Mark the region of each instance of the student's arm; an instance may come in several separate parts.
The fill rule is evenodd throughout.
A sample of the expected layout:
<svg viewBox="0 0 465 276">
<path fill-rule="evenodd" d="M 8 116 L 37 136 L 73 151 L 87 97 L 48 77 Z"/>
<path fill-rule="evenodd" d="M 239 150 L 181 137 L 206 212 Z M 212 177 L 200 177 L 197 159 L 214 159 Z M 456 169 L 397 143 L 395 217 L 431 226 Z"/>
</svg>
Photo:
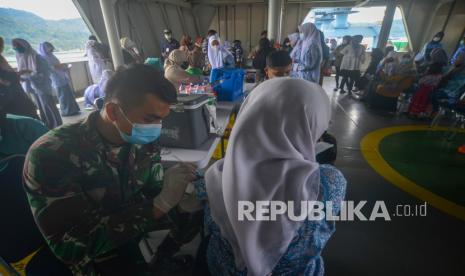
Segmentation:
<svg viewBox="0 0 465 276">
<path fill-rule="evenodd" d="M 34 146 L 29 152 L 26 159 L 24 170 L 25 189 L 30 203 L 33 215 L 40 230 L 54 254 L 64 262 L 70 264 L 77 264 L 87 259 L 92 259 L 109 251 L 144 233 L 154 225 L 155 218 L 164 215 L 158 210 L 154 210 L 151 200 L 110 212 L 105 212 L 94 203 L 91 198 L 103 197 L 106 192 L 105 188 L 94 188 L 85 193 L 82 189 L 82 185 L 90 185 L 82 179 L 80 166 L 77 157 L 56 141 L 50 143 L 38 141 L 40 146 Z"/>
</svg>

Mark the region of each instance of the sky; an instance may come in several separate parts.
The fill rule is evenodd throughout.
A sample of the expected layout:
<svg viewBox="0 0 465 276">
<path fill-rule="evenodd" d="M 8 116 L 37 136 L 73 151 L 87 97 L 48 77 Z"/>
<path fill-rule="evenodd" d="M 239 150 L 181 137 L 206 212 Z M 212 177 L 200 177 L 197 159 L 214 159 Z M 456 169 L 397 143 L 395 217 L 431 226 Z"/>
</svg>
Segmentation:
<svg viewBox="0 0 465 276">
<path fill-rule="evenodd" d="M 370 7 L 368 8 L 353 8 L 352 11 L 358 11 L 355 13 L 349 14 L 348 19 L 348 23 L 370 23 L 381 22 L 383 19 L 386 7 Z M 400 9 L 396 7 L 396 11 L 394 16 L 394 20 L 398 19 L 402 19 L 402 15 Z M 312 18 L 313 16 L 310 11 L 306 18 L 305 17 L 304 22 L 310 21 L 313 22 Z"/>
<path fill-rule="evenodd" d="M 64 19 L 76 18 L 80 18 L 80 16 L 72 1 L 70 0 L 0 0 L 0 7 L 5 8 L 11 8 L 15 9 L 28 11 L 33 13 L 45 19 L 53 20 Z"/>
<path fill-rule="evenodd" d="M 369 8 L 355 8 L 351 10 L 356 11 L 358 11 L 358 13 L 354 13 L 349 15 L 348 21 L 352 23 L 359 23 L 383 21 L 384 13 L 386 8 L 384 7 L 371 7 Z M 394 20 L 398 19 L 402 19 L 401 11 L 398 7 L 394 16 Z"/>
</svg>

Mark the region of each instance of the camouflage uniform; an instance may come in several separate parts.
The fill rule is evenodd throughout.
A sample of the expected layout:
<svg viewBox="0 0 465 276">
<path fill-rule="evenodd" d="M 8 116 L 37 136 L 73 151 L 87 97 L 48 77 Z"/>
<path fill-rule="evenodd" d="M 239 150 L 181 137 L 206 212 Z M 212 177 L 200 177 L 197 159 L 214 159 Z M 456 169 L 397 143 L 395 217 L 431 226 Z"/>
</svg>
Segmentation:
<svg viewBox="0 0 465 276">
<path fill-rule="evenodd" d="M 105 142 L 93 125 L 99 113 L 91 113 L 85 121 L 60 127 L 49 132 L 34 143 L 27 154 L 24 170 L 25 189 L 37 224 L 54 254 L 71 268 L 74 274 L 91 275 L 99 274 L 96 269 L 99 259 L 104 259 L 119 249 L 133 245 L 133 252 L 137 246 L 137 241 L 144 233 L 157 229 L 165 229 L 173 222 L 172 215 L 167 215 L 156 221 L 153 217 L 152 198 L 160 192 L 163 179 L 163 170 L 160 157 L 160 148 L 156 143 L 145 145 L 130 145 L 114 146 Z"/>
</svg>

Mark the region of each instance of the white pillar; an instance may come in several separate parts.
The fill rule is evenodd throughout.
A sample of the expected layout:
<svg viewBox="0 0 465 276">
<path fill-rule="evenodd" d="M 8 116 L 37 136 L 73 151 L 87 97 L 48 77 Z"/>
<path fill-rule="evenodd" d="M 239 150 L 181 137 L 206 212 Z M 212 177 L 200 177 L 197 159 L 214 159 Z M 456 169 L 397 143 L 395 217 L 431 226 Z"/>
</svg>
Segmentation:
<svg viewBox="0 0 465 276">
<path fill-rule="evenodd" d="M 278 39 L 278 30 L 280 25 L 281 17 L 281 0 L 269 0 L 268 3 L 268 25 L 267 29 L 268 37 L 270 40 L 274 39 L 274 40 Z"/>
<path fill-rule="evenodd" d="M 393 19 L 397 5 L 397 1 L 395 0 L 390 0 L 386 1 L 386 9 L 381 28 L 378 40 L 377 47 L 382 49 L 386 46 L 389 36 L 393 21 Z"/>
<path fill-rule="evenodd" d="M 101 11 L 102 11 L 104 21 L 111 53 L 112 58 L 115 69 L 119 66 L 124 65 L 124 62 L 121 48 L 119 38 L 117 33 L 117 29 L 114 11 L 114 6 L 115 0 L 100 0 Z"/>
</svg>

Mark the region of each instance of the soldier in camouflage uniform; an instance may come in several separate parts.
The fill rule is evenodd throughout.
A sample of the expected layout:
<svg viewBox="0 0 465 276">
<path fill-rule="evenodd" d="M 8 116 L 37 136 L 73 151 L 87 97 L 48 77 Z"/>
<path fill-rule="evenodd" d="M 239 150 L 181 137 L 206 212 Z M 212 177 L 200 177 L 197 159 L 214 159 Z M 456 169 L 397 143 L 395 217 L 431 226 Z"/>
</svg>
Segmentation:
<svg viewBox="0 0 465 276">
<path fill-rule="evenodd" d="M 126 274 L 142 274 L 145 268 L 137 243 L 146 232 L 161 229 L 172 229 L 167 239 L 163 242 L 158 251 L 171 251 L 165 254 L 172 256 L 181 244 L 190 241 L 199 230 L 201 218 L 194 219 L 198 224 L 188 224 L 189 220 L 175 208 L 182 199 L 186 185 L 195 178 L 195 168 L 191 165 L 175 166 L 164 173 L 161 162 L 159 145 L 155 142 L 136 144 L 127 142 L 124 137 L 137 138 L 134 130 L 136 124 L 152 127 L 169 113 L 169 105 L 176 100 L 176 90 L 159 72 L 145 65 L 139 65 L 116 74 L 107 86 L 105 106 L 101 112 L 94 112 L 84 121 L 54 129 L 34 143 L 27 155 L 24 170 L 25 189 L 37 224 L 53 253 L 71 268 L 72 272 L 79 275 Z"/>
</svg>

